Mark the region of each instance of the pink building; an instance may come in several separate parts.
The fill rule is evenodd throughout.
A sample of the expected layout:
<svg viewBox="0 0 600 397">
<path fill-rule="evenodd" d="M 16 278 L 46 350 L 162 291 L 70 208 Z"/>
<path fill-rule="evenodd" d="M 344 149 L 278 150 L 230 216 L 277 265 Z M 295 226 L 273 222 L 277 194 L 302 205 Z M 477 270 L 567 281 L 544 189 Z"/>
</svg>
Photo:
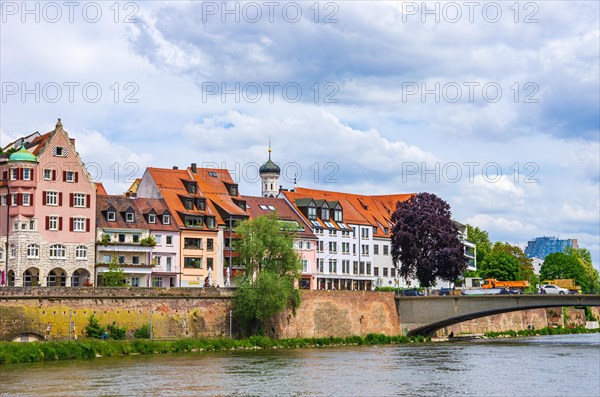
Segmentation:
<svg viewBox="0 0 600 397">
<path fill-rule="evenodd" d="M 256 218 L 261 216 L 275 214 L 281 221 L 290 223 L 297 227 L 297 232 L 294 239 L 294 246 L 299 255 L 303 265 L 302 274 L 302 279 L 300 283 L 300 288 L 317 289 L 317 280 L 313 275 L 317 273 L 317 254 L 316 250 L 318 239 L 316 235 L 312 232 L 312 228 L 297 214 L 283 198 L 243 196 L 246 201 L 246 210 L 251 218 Z"/>
<path fill-rule="evenodd" d="M 14 286 L 82 286 L 86 280 L 91 281 L 94 269 L 96 188 L 75 150 L 75 139 L 70 139 L 59 118 L 54 130 L 42 135 L 35 133 L 11 143 L 3 151 L 21 148 L 7 157 L 0 157 L 0 259 L 3 263 L 2 276 L 6 284 Z"/>
</svg>

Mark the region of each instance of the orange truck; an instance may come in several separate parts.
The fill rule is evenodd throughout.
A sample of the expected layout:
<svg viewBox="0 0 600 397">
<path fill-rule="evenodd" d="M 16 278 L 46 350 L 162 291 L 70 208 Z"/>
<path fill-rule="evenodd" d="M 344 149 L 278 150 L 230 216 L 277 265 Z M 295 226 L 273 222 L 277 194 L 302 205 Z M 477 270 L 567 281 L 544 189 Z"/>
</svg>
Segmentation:
<svg viewBox="0 0 600 397">
<path fill-rule="evenodd" d="M 552 284 L 562 288 L 568 289 L 572 294 L 579 293 L 581 293 L 581 286 L 577 286 L 575 280 L 573 279 L 556 279 L 552 280 L 544 280 L 543 283 L 546 284 Z"/>
<path fill-rule="evenodd" d="M 486 289 L 497 288 L 501 288 L 518 289 L 522 291 L 529 286 L 529 282 L 525 280 L 513 281 L 502 281 L 494 279 L 485 279 L 483 284 L 482 284 L 481 288 Z"/>
</svg>

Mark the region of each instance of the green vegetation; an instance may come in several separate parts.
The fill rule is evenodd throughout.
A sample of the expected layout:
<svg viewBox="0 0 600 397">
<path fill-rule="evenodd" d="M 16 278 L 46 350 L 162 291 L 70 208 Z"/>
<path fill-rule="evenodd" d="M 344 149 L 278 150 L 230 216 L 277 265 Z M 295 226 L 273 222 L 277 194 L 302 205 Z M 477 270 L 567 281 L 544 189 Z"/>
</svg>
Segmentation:
<svg viewBox="0 0 600 397">
<path fill-rule="evenodd" d="M 107 271 L 101 273 L 101 278 L 102 286 L 113 287 L 121 287 L 126 285 L 125 279 L 123 275 L 124 270 L 117 262 L 114 258 L 109 265 Z"/>
<path fill-rule="evenodd" d="M 134 338 L 143 339 L 150 339 L 150 328 L 149 324 L 145 324 L 140 327 L 134 330 Z"/>
<path fill-rule="evenodd" d="M 476 259 L 478 264 L 482 262 L 485 258 L 492 248 L 492 244 L 489 238 L 488 232 L 482 229 L 467 224 L 467 232 L 468 240 L 472 242 L 476 245 Z M 479 277 L 476 275 L 465 275 L 465 277 Z"/>
<path fill-rule="evenodd" d="M 116 340 L 124 340 L 126 337 L 126 327 L 119 327 L 117 323 L 113 321 L 113 323 L 108 325 L 107 326 L 108 337 L 113 339 Z"/>
<path fill-rule="evenodd" d="M 590 252 L 586 249 L 566 249 L 564 253 L 553 253 L 548 255 L 545 259 L 540 271 L 540 280 L 565 279 L 575 279 L 577 285 L 581 286 L 584 293 L 596 293 L 600 292 L 600 284 L 598 271 L 592 266 Z"/>
<path fill-rule="evenodd" d="M 241 323 L 243 329 L 251 335 L 261 334 L 265 322 L 276 314 L 290 308 L 294 314 L 301 301 L 299 290 L 295 286 L 300 277 L 302 266 L 298 255 L 293 246 L 293 238 L 296 227 L 277 220 L 276 216 L 263 216 L 256 219 L 242 222 L 235 228 L 235 232 L 240 235 L 240 239 L 235 241 L 235 249 L 238 254 L 237 262 L 245 267 L 245 274 L 236 281 L 237 287 L 233 300 L 233 304 L 235 316 Z"/>
<path fill-rule="evenodd" d="M 145 246 L 152 246 L 152 247 L 156 246 L 156 241 L 154 236 L 152 235 L 148 235 L 150 236 L 141 239 L 140 241 L 140 245 Z"/>
<path fill-rule="evenodd" d="M 429 337 L 386 336 L 382 334 L 369 334 L 365 337 L 355 336 L 343 338 L 330 337 L 326 338 L 308 338 L 272 339 L 262 336 L 253 336 L 246 339 L 185 339 L 170 341 L 140 340 L 122 341 L 101 341 L 93 339 L 85 339 L 78 341 L 50 342 L 19 343 L 11 342 L 0 342 L 0 364 L 26 363 L 73 359 L 90 359 L 100 357 L 135 354 L 156 354 L 210 351 L 257 349 L 297 348 L 352 345 L 370 345 L 431 342 Z"/>
<path fill-rule="evenodd" d="M 589 329 L 582 327 L 569 327 L 565 328 L 561 327 L 556 328 L 548 327 L 537 329 L 528 329 L 516 331 L 513 330 L 497 332 L 489 332 L 484 334 L 484 336 L 489 338 L 506 337 L 534 336 L 541 335 L 552 335 L 573 334 L 596 333 L 600 333 L 600 328 L 593 329 Z"/>
<path fill-rule="evenodd" d="M 88 319 L 88 323 L 84 328 L 84 333 L 88 338 L 92 338 L 101 339 L 105 335 L 109 338 L 117 340 L 122 340 L 126 338 L 126 327 L 119 327 L 117 323 L 113 321 L 114 322 L 106 326 L 100 324 L 98 319 L 92 314 Z"/>
</svg>

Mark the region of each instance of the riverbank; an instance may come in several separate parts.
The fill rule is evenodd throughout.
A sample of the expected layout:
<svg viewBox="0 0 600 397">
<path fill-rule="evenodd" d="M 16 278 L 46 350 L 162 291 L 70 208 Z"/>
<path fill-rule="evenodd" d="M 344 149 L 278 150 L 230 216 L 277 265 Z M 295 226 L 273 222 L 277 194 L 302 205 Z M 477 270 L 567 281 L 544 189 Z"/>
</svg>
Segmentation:
<svg viewBox="0 0 600 397">
<path fill-rule="evenodd" d="M 115 340 L 104 341 L 93 339 L 84 339 L 77 341 L 57 341 L 24 343 L 10 342 L 0 342 L 0 364 L 29 363 L 76 359 L 89 359 L 122 355 L 155 354 L 213 351 L 261 349 L 286 349 L 331 346 L 360 345 L 374 345 L 429 342 L 430 338 L 419 336 L 412 337 L 400 336 L 388 336 L 381 334 L 369 334 L 365 337 L 356 336 L 344 338 L 304 338 L 272 339 L 261 336 L 255 336 L 245 339 L 184 339 L 164 341 L 140 339 L 119 341 Z"/>
<path fill-rule="evenodd" d="M 581 334 L 594 333 L 600 333 L 600 328 L 591 329 L 583 327 L 569 327 L 565 328 L 559 327 L 545 327 L 538 329 L 527 329 L 516 331 L 512 330 L 499 332 L 488 332 L 484 334 L 484 337 L 489 338 L 512 337 L 532 336 L 547 335 Z"/>
</svg>

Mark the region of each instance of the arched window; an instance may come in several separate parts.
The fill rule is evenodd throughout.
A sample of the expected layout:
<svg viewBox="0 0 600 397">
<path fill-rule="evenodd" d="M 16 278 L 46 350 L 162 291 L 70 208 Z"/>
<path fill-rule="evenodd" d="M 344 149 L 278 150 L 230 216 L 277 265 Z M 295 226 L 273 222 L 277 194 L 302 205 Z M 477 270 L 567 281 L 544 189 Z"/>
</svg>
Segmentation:
<svg viewBox="0 0 600 397">
<path fill-rule="evenodd" d="M 33 259 L 38 258 L 39 258 L 39 245 L 37 244 L 29 244 L 27 248 L 27 258 Z"/>
<path fill-rule="evenodd" d="M 87 259 L 87 247 L 82 245 L 76 247 L 76 259 Z"/>
<path fill-rule="evenodd" d="M 53 259 L 61 259 L 65 258 L 65 254 L 66 254 L 64 245 L 56 244 L 51 246 L 50 247 L 50 258 Z"/>
</svg>

